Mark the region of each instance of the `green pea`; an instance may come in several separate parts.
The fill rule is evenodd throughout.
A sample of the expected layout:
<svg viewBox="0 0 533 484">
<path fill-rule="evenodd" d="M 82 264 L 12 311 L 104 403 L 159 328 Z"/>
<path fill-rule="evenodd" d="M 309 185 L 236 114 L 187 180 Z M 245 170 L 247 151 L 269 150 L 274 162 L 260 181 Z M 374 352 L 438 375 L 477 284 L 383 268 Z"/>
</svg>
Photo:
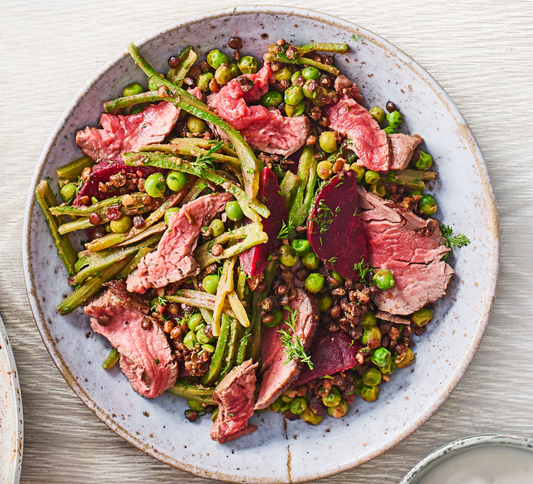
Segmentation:
<svg viewBox="0 0 533 484">
<path fill-rule="evenodd" d="M 385 348 L 381 347 L 375 350 L 371 357 L 371 361 L 377 366 L 381 368 L 387 366 L 388 364 L 391 360 L 391 355 L 390 351 Z"/>
<path fill-rule="evenodd" d="M 110 223 L 109 221 L 106 225 L 105 223 L 105 232 L 107 233 L 111 233 Z"/>
<path fill-rule="evenodd" d="M 312 66 L 308 66 L 302 70 L 302 76 L 307 80 L 318 80 L 320 77 L 320 72 L 317 68 Z"/>
<path fill-rule="evenodd" d="M 381 269 L 375 273 L 374 278 L 373 276 L 373 281 L 379 289 L 386 290 L 392 288 L 395 284 L 394 278 L 390 270 L 385 269 Z"/>
<path fill-rule="evenodd" d="M 361 341 L 362 344 L 367 344 L 369 340 L 375 339 L 380 340 L 381 340 L 382 335 L 380 330 L 376 327 L 370 327 L 372 328 L 365 329 Z"/>
<path fill-rule="evenodd" d="M 312 273 L 305 279 L 305 286 L 306 290 L 314 294 L 318 293 L 323 288 L 324 284 L 324 278 L 321 274 L 317 273 Z"/>
<path fill-rule="evenodd" d="M 193 331 L 189 331 L 185 336 L 183 340 L 183 343 L 188 350 L 193 350 L 195 347 L 197 343 L 196 335 Z"/>
<path fill-rule="evenodd" d="M 386 116 L 384 111 L 380 108 L 376 106 L 370 109 L 369 112 L 378 124 L 382 124 L 385 120 Z"/>
<path fill-rule="evenodd" d="M 323 417 L 319 415 L 317 415 L 309 408 L 308 408 L 302 412 L 301 417 L 303 421 L 309 424 L 313 425 L 317 425 L 321 422 Z"/>
<path fill-rule="evenodd" d="M 340 418 L 344 417 L 347 413 L 349 409 L 349 405 L 348 404 L 345 400 L 341 400 L 339 404 L 335 407 L 329 407 L 328 410 L 328 414 L 331 416 L 335 418 Z"/>
<path fill-rule="evenodd" d="M 366 385 L 362 388 L 361 392 L 361 396 L 364 400 L 368 402 L 372 402 L 378 399 L 379 395 L 379 387 L 377 386 L 370 386 Z"/>
<path fill-rule="evenodd" d="M 273 327 L 278 325 L 282 323 L 283 321 L 283 311 L 279 309 L 276 309 L 270 313 L 275 317 L 273 321 L 269 323 L 264 322 L 263 324 L 267 327 Z"/>
<path fill-rule="evenodd" d="M 193 400 L 191 400 L 187 399 L 187 403 L 190 409 L 196 411 L 203 411 L 204 409 L 203 405 L 200 403 Z"/>
<path fill-rule="evenodd" d="M 384 132 L 387 134 L 395 134 L 396 132 L 397 131 L 393 128 L 389 126 L 385 128 L 384 127 Z"/>
<path fill-rule="evenodd" d="M 293 266 L 298 260 L 298 255 L 296 251 L 292 246 L 286 245 L 282 245 L 280 249 L 280 254 L 279 259 L 282 264 L 288 267 Z"/>
<path fill-rule="evenodd" d="M 329 101 L 330 99 L 328 91 L 324 88 L 324 87 L 320 86 L 316 89 L 314 96 L 311 100 L 314 105 L 317 106 L 322 106 L 326 105 Z"/>
<path fill-rule="evenodd" d="M 188 328 L 192 331 L 196 331 L 196 330 L 203 322 L 203 318 L 201 314 L 202 313 L 193 313 L 195 314 L 191 315 L 187 322 Z"/>
<path fill-rule="evenodd" d="M 207 72 L 200 75 L 197 80 L 197 85 L 203 92 L 207 92 L 211 89 L 209 89 L 209 85 L 214 76 L 211 72 Z"/>
<path fill-rule="evenodd" d="M 411 192 L 411 196 L 421 196 L 423 195 L 423 191 L 421 190 L 415 190 Z"/>
<path fill-rule="evenodd" d="M 304 255 L 311 250 L 310 244 L 308 240 L 306 239 L 295 239 L 291 242 L 291 246 L 294 248 L 298 255 L 302 256 Z"/>
<path fill-rule="evenodd" d="M 406 352 L 402 358 L 397 358 L 395 359 L 396 367 L 401 369 L 410 366 L 413 362 L 415 357 L 413 351 L 409 348 L 407 348 Z"/>
<path fill-rule="evenodd" d="M 396 367 L 396 365 L 392 357 L 388 364 L 382 367 L 380 367 L 380 370 L 383 375 L 389 375 L 393 373 Z"/>
<path fill-rule="evenodd" d="M 276 71 L 275 76 L 276 81 L 280 82 L 284 80 L 288 82 L 290 81 L 293 73 L 292 72 L 290 68 L 286 67 L 283 67 Z"/>
<path fill-rule="evenodd" d="M 238 221 L 242 219 L 244 215 L 242 210 L 238 202 L 236 201 L 231 201 L 226 204 L 226 206 L 225 210 L 228 218 L 232 221 Z"/>
<path fill-rule="evenodd" d="M 213 342 L 215 338 L 209 338 L 205 333 L 205 326 L 200 329 L 196 331 L 196 337 L 199 344 L 208 344 Z"/>
<path fill-rule="evenodd" d="M 295 106 L 294 106 L 287 104 L 285 106 L 285 112 L 288 117 L 297 117 L 303 115 L 306 107 L 304 102 L 300 102 L 300 103 Z"/>
<path fill-rule="evenodd" d="M 210 294 L 216 294 L 219 282 L 219 276 L 215 274 L 210 274 L 212 275 L 207 275 L 203 280 L 203 287 L 205 291 L 206 292 Z"/>
<path fill-rule="evenodd" d="M 309 99 L 316 99 L 319 93 L 318 86 L 316 85 L 316 81 L 310 80 L 309 80 L 304 84 L 303 88 L 302 86 L 304 96 Z"/>
<path fill-rule="evenodd" d="M 124 87 L 123 92 L 123 97 L 127 97 L 143 93 L 144 92 L 144 88 L 140 85 L 137 83 L 133 82 Z"/>
<path fill-rule="evenodd" d="M 313 252 L 309 252 L 304 256 L 302 258 L 302 264 L 307 268 L 313 270 L 317 269 L 320 265 L 320 260 L 317 255 Z"/>
<path fill-rule="evenodd" d="M 325 180 L 329 178 L 330 178 L 333 173 L 332 168 L 333 168 L 333 164 L 328 160 L 324 160 L 320 162 L 319 162 L 317 166 L 317 175 L 318 175 L 320 179 Z"/>
<path fill-rule="evenodd" d="M 381 372 L 376 368 L 368 368 L 363 375 L 363 381 L 365 385 L 368 385 L 373 386 L 377 385 L 381 382 L 382 376 Z"/>
<path fill-rule="evenodd" d="M 201 347 L 203 350 L 209 353 L 214 353 L 215 349 L 215 347 L 213 345 L 209 344 L 203 344 Z"/>
<path fill-rule="evenodd" d="M 338 148 L 337 144 L 337 140 L 335 132 L 331 131 L 325 131 L 320 134 L 319 140 L 319 144 L 321 149 L 327 153 L 334 153 Z"/>
<path fill-rule="evenodd" d="M 294 397 L 289 395 L 285 392 L 280 396 L 280 398 L 283 402 L 288 403 L 292 402 Z"/>
<path fill-rule="evenodd" d="M 169 189 L 175 192 L 181 191 L 187 184 L 188 180 L 187 181 L 187 177 L 184 173 L 175 171 L 168 174 L 166 179 L 166 183 Z"/>
<path fill-rule="evenodd" d="M 308 403 L 306 399 L 302 397 L 295 397 L 290 404 L 289 409 L 293 414 L 297 415 L 301 415 L 308 407 Z"/>
<path fill-rule="evenodd" d="M 282 402 L 282 405 L 279 410 L 279 413 L 284 413 L 288 411 L 290 406 L 290 402 Z"/>
<path fill-rule="evenodd" d="M 330 290 L 331 289 L 335 289 L 333 288 L 340 286 L 344 284 L 344 280 L 340 274 L 341 273 L 335 272 L 337 271 L 333 271 L 329 274 L 337 281 L 338 285 L 337 286 L 333 285 L 329 285 Z"/>
<path fill-rule="evenodd" d="M 258 68 L 258 63 L 256 59 L 252 56 L 245 56 L 241 58 L 242 59 L 238 62 L 238 66 L 240 70 L 243 74 L 254 74 L 257 72 Z"/>
<path fill-rule="evenodd" d="M 338 406 L 341 400 L 341 395 L 339 389 L 336 387 L 332 387 L 328 395 L 322 398 L 322 402 L 328 407 L 333 407 Z"/>
<path fill-rule="evenodd" d="M 229 66 L 232 79 L 237 77 L 241 74 L 237 64 L 233 63 L 230 63 Z"/>
<path fill-rule="evenodd" d="M 435 200 L 432 195 L 427 194 L 427 195 L 422 196 L 418 203 L 418 208 L 424 215 L 429 216 L 433 214 L 437 211 L 437 205 Z"/>
<path fill-rule="evenodd" d="M 179 207 L 174 207 L 170 208 L 165 212 L 164 221 L 167 226 L 167 228 L 170 224 L 170 219 L 173 213 L 176 213 L 180 211 Z"/>
<path fill-rule="evenodd" d="M 188 120 L 187 121 L 187 126 L 188 130 L 190 133 L 199 134 L 204 134 L 208 129 L 207 123 L 205 121 L 194 116 L 189 116 Z"/>
<path fill-rule="evenodd" d="M 415 165 L 417 169 L 422 170 L 427 170 L 431 167 L 433 163 L 433 159 L 431 155 L 422 151 L 420 151 L 420 156 L 418 160 L 416 161 Z"/>
<path fill-rule="evenodd" d="M 369 329 L 376 326 L 377 322 L 377 319 L 373 312 L 368 312 L 363 316 L 362 325 L 364 329 Z"/>
<path fill-rule="evenodd" d="M 166 188 L 165 177 L 160 173 L 154 173 L 146 178 L 145 185 L 145 190 L 148 195 L 155 198 L 161 197 L 164 195 Z"/>
<path fill-rule="evenodd" d="M 123 215 L 122 217 L 117 220 L 112 220 L 110 223 L 110 228 L 113 233 L 123 233 L 127 232 L 131 229 L 133 225 L 131 217 L 127 215 Z"/>
<path fill-rule="evenodd" d="M 214 76 L 215 79 L 220 86 L 227 84 L 232 78 L 232 76 L 230 68 L 227 64 L 221 64 L 216 70 Z"/>
<path fill-rule="evenodd" d="M 217 237 L 224 233 L 225 229 L 224 223 L 219 219 L 214 219 L 210 224 L 209 226 L 211 230 L 214 237 Z"/>
<path fill-rule="evenodd" d="M 293 85 L 286 90 L 284 94 L 284 99 L 286 104 L 289 105 L 295 106 L 302 102 L 304 97 L 303 91 L 301 87 L 297 85 Z"/>
<path fill-rule="evenodd" d="M 63 200 L 67 203 L 71 202 L 76 196 L 77 192 L 77 185 L 74 183 L 69 183 L 67 184 L 61 188 L 60 194 Z"/>
<path fill-rule="evenodd" d="M 396 129 L 401 125 L 403 118 L 400 112 L 396 110 L 386 115 L 387 116 L 388 126 L 394 129 Z"/>
<path fill-rule="evenodd" d="M 318 305 L 321 312 L 324 312 L 328 310 L 332 305 L 333 300 L 332 299 L 331 295 L 328 294 L 324 294 L 318 301 Z"/>
<path fill-rule="evenodd" d="M 386 194 L 387 192 L 385 187 L 382 183 L 378 182 L 379 183 L 371 184 L 369 185 L 370 191 L 378 196 L 383 198 Z"/>
<path fill-rule="evenodd" d="M 213 50 L 208 53 L 207 58 L 208 59 L 206 59 L 208 63 L 213 69 L 217 69 L 223 64 L 229 64 L 229 59 L 227 55 L 223 53 L 219 50 Z"/>
<path fill-rule="evenodd" d="M 378 182 L 380 178 L 380 177 L 379 173 L 371 170 L 367 170 L 365 174 L 365 179 L 366 183 L 370 184 L 374 184 Z"/>
<path fill-rule="evenodd" d="M 362 166 L 357 165 L 357 163 L 353 163 L 350 167 L 350 169 L 354 171 L 356 175 L 356 179 L 358 183 L 362 180 L 365 175 L 365 168 Z"/>
<path fill-rule="evenodd" d="M 261 104 L 266 107 L 276 107 L 283 102 L 283 97 L 281 93 L 276 91 L 270 91 L 266 93 L 261 97 Z"/>
<path fill-rule="evenodd" d="M 271 404 L 268 408 L 272 411 L 278 413 L 283 405 L 285 403 L 279 398 Z"/>
<path fill-rule="evenodd" d="M 302 74 L 301 71 L 297 71 L 292 74 L 290 80 L 292 85 L 293 84 L 296 82 L 296 81 L 301 75 Z"/>
<path fill-rule="evenodd" d="M 355 374 L 354 377 L 354 381 L 355 385 L 354 392 L 355 395 L 360 395 L 361 391 L 364 386 L 362 376 Z"/>
<path fill-rule="evenodd" d="M 419 310 L 412 314 L 411 318 L 412 320 L 417 326 L 422 327 L 429 323 L 433 317 L 433 312 L 429 309 L 427 308 L 423 308 Z"/>
</svg>

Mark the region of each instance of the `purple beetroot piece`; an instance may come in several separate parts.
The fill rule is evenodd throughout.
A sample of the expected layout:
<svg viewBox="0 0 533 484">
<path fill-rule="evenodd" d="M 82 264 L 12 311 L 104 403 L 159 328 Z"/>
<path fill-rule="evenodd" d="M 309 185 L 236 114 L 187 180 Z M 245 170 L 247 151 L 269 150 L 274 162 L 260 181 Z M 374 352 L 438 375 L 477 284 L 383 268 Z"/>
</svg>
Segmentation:
<svg viewBox="0 0 533 484">
<path fill-rule="evenodd" d="M 362 226 L 358 202 L 358 197 L 356 173 L 350 170 L 341 173 L 332 178 L 321 190 L 316 197 L 311 215 L 307 233 L 308 239 L 313 250 L 329 269 L 339 272 L 344 278 L 353 279 L 358 279 L 358 271 L 354 270 L 354 266 L 367 258 L 367 248 Z"/>
<path fill-rule="evenodd" d="M 269 256 L 272 251 L 280 242 L 277 237 L 282 227 L 283 222 L 287 220 L 287 211 L 284 197 L 279 193 L 280 189 L 277 178 L 271 168 L 265 167 L 261 172 L 258 196 L 258 200 L 264 204 L 270 211 L 270 217 L 262 219 L 263 230 L 268 236 L 268 242 L 254 247 L 248 250 L 240 255 L 240 262 L 243 269 L 250 277 L 254 277 L 264 271 L 269 263 Z"/>
<path fill-rule="evenodd" d="M 314 366 L 313 370 L 310 370 L 308 366 L 304 367 L 297 381 L 293 386 L 302 385 L 314 379 L 337 373 L 341 371 L 348 370 L 360 364 L 355 357 L 362 346 L 359 342 L 354 342 L 347 334 L 342 331 L 338 331 L 334 333 L 321 329 L 316 336 L 310 351 L 311 360 Z"/>
</svg>

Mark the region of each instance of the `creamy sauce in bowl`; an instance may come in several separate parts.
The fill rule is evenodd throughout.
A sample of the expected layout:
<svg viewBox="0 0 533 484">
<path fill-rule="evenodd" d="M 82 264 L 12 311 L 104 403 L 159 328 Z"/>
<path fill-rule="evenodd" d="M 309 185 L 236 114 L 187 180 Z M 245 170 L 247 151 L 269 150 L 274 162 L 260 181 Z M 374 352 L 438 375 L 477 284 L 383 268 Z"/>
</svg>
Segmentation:
<svg viewBox="0 0 533 484">
<path fill-rule="evenodd" d="M 511 447 L 495 446 L 487 446 L 464 451 L 448 459 L 435 467 L 417 483 L 421 484 L 533 484 L 533 452 Z"/>
</svg>

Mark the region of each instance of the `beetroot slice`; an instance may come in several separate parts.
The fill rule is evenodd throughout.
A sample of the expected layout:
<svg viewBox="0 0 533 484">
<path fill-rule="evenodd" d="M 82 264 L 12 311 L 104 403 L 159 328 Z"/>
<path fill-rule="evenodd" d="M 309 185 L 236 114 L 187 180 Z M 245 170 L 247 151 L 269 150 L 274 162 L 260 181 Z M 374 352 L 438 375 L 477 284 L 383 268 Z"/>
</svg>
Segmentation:
<svg viewBox="0 0 533 484">
<path fill-rule="evenodd" d="M 258 199 L 270 210 L 270 217 L 262 219 L 263 230 L 268 236 L 268 242 L 254 247 L 244 252 L 240 256 L 240 262 L 243 269 L 251 278 L 258 275 L 264 271 L 268 265 L 270 253 L 278 246 L 280 242 L 277 238 L 283 225 L 283 222 L 287 220 L 287 211 L 284 197 L 279 194 L 280 189 L 278 181 L 273 171 L 266 166 L 261 172 Z"/>
<path fill-rule="evenodd" d="M 360 263 L 362 259 L 367 260 L 367 248 L 359 210 L 356 174 L 352 170 L 338 174 L 332 178 L 322 189 L 318 194 L 315 200 L 307 232 L 308 239 L 313 250 L 329 269 L 339 272 L 344 278 L 358 279 L 358 271 L 354 270 L 354 265 Z"/>
<path fill-rule="evenodd" d="M 352 341 L 346 333 L 339 331 L 332 333 L 322 328 L 315 338 L 313 345 L 310 351 L 311 360 L 314 367 L 311 371 L 308 366 L 304 367 L 299 377 L 294 386 L 301 385 L 315 379 L 350 369 L 359 364 L 356 358 L 357 353 L 363 347 L 360 343 Z"/>
<path fill-rule="evenodd" d="M 155 172 L 161 172 L 161 169 L 153 167 L 134 167 L 125 164 L 120 155 L 118 155 L 109 161 L 105 160 L 93 166 L 89 179 L 83 183 L 73 203 L 76 206 L 80 206 L 79 199 L 84 196 L 95 197 L 98 201 L 129 192 L 123 188 L 108 187 L 107 192 L 102 192 L 99 188 L 99 182 L 106 183 L 110 181 L 111 176 L 118 174 L 119 172 L 128 173 L 135 173 L 139 172 L 144 178 Z"/>
</svg>

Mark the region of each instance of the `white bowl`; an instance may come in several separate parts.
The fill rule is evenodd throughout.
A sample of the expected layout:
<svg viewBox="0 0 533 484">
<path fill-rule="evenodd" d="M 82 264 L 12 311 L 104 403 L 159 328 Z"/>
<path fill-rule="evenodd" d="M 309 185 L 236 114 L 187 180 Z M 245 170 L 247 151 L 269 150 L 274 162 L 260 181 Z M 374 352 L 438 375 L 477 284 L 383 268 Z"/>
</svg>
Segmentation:
<svg viewBox="0 0 533 484">
<path fill-rule="evenodd" d="M 260 428 L 253 434 L 221 446 L 209 440 L 210 419 L 192 424 L 183 418 L 186 402 L 170 395 L 147 401 L 134 392 L 118 369 L 106 373 L 100 366 L 111 346 L 102 338 L 91 334 L 88 319 L 80 309 L 66 317 L 59 316 L 54 308 L 71 290 L 41 213 L 32 195 L 40 177 L 53 177 L 55 168 L 79 156 L 74 130 L 97 124 L 103 101 L 119 96 L 123 86 L 133 80 L 147 85 L 145 77 L 124 50 L 85 85 L 61 118 L 39 159 L 28 199 L 24 229 L 24 268 L 28 293 L 36 321 L 48 350 L 63 376 L 86 405 L 113 430 L 139 448 L 162 461 L 195 474 L 235 482 L 298 482 L 328 476 L 364 463 L 400 442 L 428 419 L 445 400 L 462 377 L 481 340 L 495 293 L 498 266 L 498 224 L 496 207 L 482 154 L 458 109 L 434 79 L 403 52 L 371 32 L 343 20 L 307 10 L 275 6 L 228 9 L 179 22 L 137 42 L 140 51 L 162 72 L 169 56 L 191 43 L 202 58 L 211 48 L 224 48 L 231 35 L 240 35 L 244 44 L 243 52 L 260 56 L 272 41 L 282 38 L 297 44 L 314 41 L 349 43 L 350 54 L 338 57 L 339 68 L 359 85 L 369 106 L 395 101 L 404 116 L 404 130 L 422 135 L 440 176 L 435 186 L 439 208 L 437 216 L 470 238 L 472 243 L 458 252 L 454 263 L 456 271 L 445 297 L 436 305 L 436 320 L 416 345 L 417 361 L 412 369 L 396 372 L 374 404 L 358 400 L 344 419 L 329 418 L 316 428 L 299 421 L 285 423 L 280 415 L 265 412 L 251 419 Z"/>
</svg>

